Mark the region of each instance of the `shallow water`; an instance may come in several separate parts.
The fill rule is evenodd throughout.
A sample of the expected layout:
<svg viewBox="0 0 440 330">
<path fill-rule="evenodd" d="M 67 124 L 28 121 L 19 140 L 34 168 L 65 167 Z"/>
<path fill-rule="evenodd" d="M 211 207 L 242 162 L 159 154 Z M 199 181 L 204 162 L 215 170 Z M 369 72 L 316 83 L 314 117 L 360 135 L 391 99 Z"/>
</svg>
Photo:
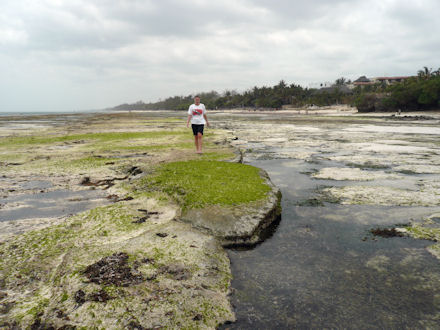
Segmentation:
<svg viewBox="0 0 440 330">
<path fill-rule="evenodd" d="M 326 203 L 324 207 L 297 206 L 299 201 L 309 198 L 317 186 L 330 183 L 325 180 L 312 180 L 308 174 L 301 174 L 319 166 L 300 160 L 266 160 L 251 163 L 265 169 L 276 185 L 280 186 L 283 194 L 282 207 L 282 220 L 273 236 L 262 244 L 249 251 L 229 251 L 234 278 L 232 284 L 234 291 L 232 298 L 238 321 L 223 327 L 232 329 L 347 328 L 375 329 L 380 328 L 414 328 L 439 326 L 440 296 L 440 268 L 438 260 L 424 249 L 431 242 L 400 237 L 388 238 L 374 237 L 369 231 L 373 228 L 408 223 L 411 219 L 420 218 L 440 210 L 438 207 L 387 207 L 356 205 L 349 206 Z"/>
<path fill-rule="evenodd" d="M 324 202 L 323 206 L 307 206 L 310 199 L 319 198 L 318 192 L 324 187 L 375 186 L 379 194 L 383 188 L 402 189 L 401 193 L 413 190 L 416 194 L 423 189 L 424 182 L 437 182 L 436 166 L 439 162 L 438 129 L 434 126 L 424 127 L 417 123 L 398 125 L 394 123 L 361 124 L 355 120 L 331 121 L 284 118 L 283 122 L 272 126 L 264 120 L 225 122 L 224 127 L 231 128 L 236 136 L 235 146 L 245 151 L 245 162 L 265 169 L 282 192 L 282 219 L 271 238 L 249 251 L 229 250 L 233 279 L 232 283 L 233 291 L 232 298 L 238 322 L 221 327 L 225 329 L 303 329 L 340 328 L 361 329 L 440 328 L 440 262 L 425 249 L 433 242 L 403 237 L 384 238 L 372 236 L 370 229 L 393 227 L 419 221 L 440 211 L 440 205 L 433 202 L 432 206 L 398 206 L 400 195 L 393 206 L 367 205 L 346 205 Z M 398 175 L 397 179 L 378 179 L 370 181 L 316 179 L 311 175 L 325 168 L 341 168 L 361 168 L 364 173 L 384 172 Z M 424 175 L 398 169 L 408 164 L 416 166 L 434 164 Z"/>
<path fill-rule="evenodd" d="M 25 193 L 6 197 L 1 200 L 0 217 L 0 221 L 6 221 L 26 219 L 45 218 L 51 218 L 75 214 L 82 211 L 94 208 L 101 205 L 109 203 L 109 201 L 105 198 L 106 194 L 100 190 L 83 190 L 79 191 L 63 190 L 53 190 L 55 191 Z M 29 189 L 34 187 L 49 186 L 47 182 L 43 181 L 34 181 L 23 184 Z"/>
</svg>

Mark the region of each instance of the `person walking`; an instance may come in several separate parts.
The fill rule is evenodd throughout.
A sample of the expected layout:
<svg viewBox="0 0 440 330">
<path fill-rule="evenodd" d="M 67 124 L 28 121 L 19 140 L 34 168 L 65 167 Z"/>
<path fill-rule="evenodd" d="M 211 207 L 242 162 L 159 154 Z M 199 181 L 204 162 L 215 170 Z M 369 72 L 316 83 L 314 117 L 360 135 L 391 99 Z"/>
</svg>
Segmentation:
<svg viewBox="0 0 440 330">
<path fill-rule="evenodd" d="M 204 127 L 205 123 L 209 127 L 210 125 L 206 113 L 206 109 L 204 104 L 200 103 L 200 97 L 195 95 L 194 100 L 194 104 L 190 105 L 188 110 L 187 129 L 189 126 L 190 121 L 191 123 L 193 133 L 195 140 L 196 153 L 202 154 L 202 142 Z"/>
</svg>

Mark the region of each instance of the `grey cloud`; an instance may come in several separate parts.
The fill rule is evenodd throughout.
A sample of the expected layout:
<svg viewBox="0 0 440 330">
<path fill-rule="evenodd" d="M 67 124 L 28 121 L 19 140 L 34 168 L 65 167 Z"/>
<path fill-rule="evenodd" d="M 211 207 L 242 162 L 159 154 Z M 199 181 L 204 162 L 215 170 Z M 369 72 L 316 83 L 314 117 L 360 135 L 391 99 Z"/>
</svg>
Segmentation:
<svg viewBox="0 0 440 330">
<path fill-rule="evenodd" d="M 230 0 L 225 3 L 218 2 L 207 5 L 197 1 L 193 3 L 173 0 L 166 0 L 161 2 L 115 1 L 78 2 L 74 5 L 67 3 L 62 6 L 48 5 L 41 8 L 37 6 L 31 7 L 12 5 L 9 9 L 9 15 L 19 16 L 29 37 L 28 48 L 33 49 L 59 50 L 77 48 L 115 48 L 136 42 L 144 36 L 177 37 L 196 39 L 213 33 L 215 28 L 222 26 L 232 29 L 238 25 L 242 26 L 259 18 L 246 13 L 242 10 L 238 11 Z"/>
<path fill-rule="evenodd" d="M 16 78 L 8 80 L 5 73 L 0 80 L 3 89 L 14 88 L 14 96 L 21 90 L 32 98 L 32 92 L 42 105 L 46 96 L 54 103 L 53 94 L 60 95 L 59 104 L 63 105 L 62 97 L 79 107 L 97 107 L 143 99 L 152 100 L 174 94 L 182 94 L 206 90 L 231 88 L 244 89 L 257 85 L 269 85 L 282 79 L 305 85 L 311 82 L 332 80 L 342 75 L 354 79 L 357 75 L 410 74 L 423 66 L 438 67 L 440 47 L 436 33 L 440 28 L 437 17 L 440 7 L 438 0 L 403 1 L 317 0 L 306 1 L 292 0 L 221 0 L 217 1 L 199 0 L 116 0 L 40 1 L 4 0 L 0 3 L 0 70 Z M 16 99 L 0 99 L 0 107 L 21 103 Z M 45 79 L 45 72 L 50 72 L 51 79 Z M 45 81 L 36 89 L 39 79 Z"/>
</svg>

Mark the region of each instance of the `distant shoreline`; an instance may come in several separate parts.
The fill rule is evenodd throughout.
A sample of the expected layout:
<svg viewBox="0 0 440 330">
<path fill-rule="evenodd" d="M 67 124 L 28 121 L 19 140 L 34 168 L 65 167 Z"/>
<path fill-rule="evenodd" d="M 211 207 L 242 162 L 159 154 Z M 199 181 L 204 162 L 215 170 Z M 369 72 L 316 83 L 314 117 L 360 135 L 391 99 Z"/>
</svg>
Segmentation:
<svg viewBox="0 0 440 330">
<path fill-rule="evenodd" d="M 243 114 L 277 114 L 306 115 L 351 116 L 391 116 L 395 115 L 400 117 L 407 116 L 429 116 L 440 117 L 440 109 L 428 110 L 418 110 L 403 112 L 398 116 L 395 111 L 383 112 L 359 112 L 355 107 L 351 107 L 347 105 L 333 105 L 333 106 L 292 108 L 285 107 L 282 109 L 256 108 L 257 109 L 246 108 L 212 109 L 208 109 L 209 113 L 214 114 L 228 113 Z M 156 114 L 160 112 L 173 113 L 171 112 L 185 114 L 187 110 L 172 110 L 168 109 L 152 110 L 136 109 L 138 110 L 122 110 L 102 109 L 100 110 L 58 111 L 52 111 L 42 112 L 38 111 L 18 112 L 0 112 L 0 118 L 35 116 L 52 116 L 63 115 L 70 116 L 103 113 L 154 113 Z"/>
<path fill-rule="evenodd" d="M 396 116 L 400 117 L 409 116 L 423 116 L 440 117 L 440 109 L 430 110 L 422 110 L 403 112 L 399 115 L 394 111 L 384 112 L 359 112 L 356 108 L 343 105 L 337 106 L 328 106 L 312 108 L 289 108 L 274 110 L 276 109 L 253 109 L 243 108 L 221 109 L 208 109 L 208 113 L 215 114 L 246 114 L 253 115 L 251 114 L 292 115 L 307 115 L 311 116 L 315 115 L 334 116 L 350 116 L 387 117 Z M 140 110 L 111 110 L 108 112 L 121 113 L 152 113 L 165 112 L 169 113 L 172 112 L 185 114 L 186 110 L 144 110 L 138 109 Z"/>
<path fill-rule="evenodd" d="M 69 115 L 82 114 L 108 112 L 108 110 L 78 110 L 74 111 L 19 111 L 15 112 L 11 111 L 5 112 L 0 111 L 0 117 L 15 116 L 21 116 L 42 115 Z"/>
</svg>

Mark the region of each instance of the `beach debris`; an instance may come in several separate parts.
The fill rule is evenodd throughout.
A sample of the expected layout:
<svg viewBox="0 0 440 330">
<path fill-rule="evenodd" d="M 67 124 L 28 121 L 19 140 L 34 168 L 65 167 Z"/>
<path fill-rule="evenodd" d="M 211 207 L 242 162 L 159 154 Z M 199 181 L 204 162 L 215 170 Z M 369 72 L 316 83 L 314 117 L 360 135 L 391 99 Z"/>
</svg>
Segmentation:
<svg viewBox="0 0 440 330">
<path fill-rule="evenodd" d="M 136 223 L 138 224 L 146 222 L 152 215 L 159 215 L 160 213 L 156 211 L 149 211 L 145 209 L 138 209 L 139 212 L 141 212 L 145 213 L 145 216 L 143 216 L 132 222 L 132 223 Z"/>
<path fill-rule="evenodd" d="M 379 236 L 384 238 L 399 237 L 404 237 L 405 235 L 404 233 L 400 231 L 395 228 L 374 228 L 376 229 L 371 229 L 370 232 L 375 236 Z"/>
<path fill-rule="evenodd" d="M 56 317 L 62 319 L 66 320 L 70 320 L 70 318 L 66 315 L 65 311 L 64 311 L 60 309 L 55 309 Z"/>
<path fill-rule="evenodd" d="M 55 327 L 51 324 L 46 323 L 41 321 L 42 312 L 40 316 L 40 313 L 36 319 L 35 319 L 33 324 L 30 327 L 31 330 L 48 329 L 55 329 Z M 67 329 L 63 327 L 62 329 Z"/>
<path fill-rule="evenodd" d="M 157 233 L 156 234 L 156 235 L 162 238 L 164 238 L 168 236 L 168 233 L 164 233 L 161 232 Z"/>
<path fill-rule="evenodd" d="M 117 195 L 115 194 L 111 194 L 113 195 L 108 195 L 106 198 L 111 201 L 114 202 L 126 201 L 133 200 L 134 198 L 130 196 L 125 197 L 121 198 Z"/>
<path fill-rule="evenodd" d="M 140 167 L 134 166 L 132 167 L 127 171 L 130 175 L 135 176 L 144 172 L 139 168 Z"/>
<path fill-rule="evenodd" d="M 114 181 L 119 181 L 124 180 L 128 178 L 128 176 L 124 176 L 126 177 L 117 178 L 119 177 L 109 179 L 105 179 L 96 181 L 95 182 L 91 181 L 90 177 L 85 177 L 81 179 L 80 184 L 80 185 L 87 186 L 96 186 L 94 187 L 102 186 L 106 186 L 102 189 L 106 190 L 115 185 Z"/>
<path fill-rule="evenodd" d="M 114 297 L 110 296 L 107 292 L 102 289 L 97 291 L 96 291 L 88 295 L 87 299 L 92 301 L 99 302 L 105 302 L 109 300 L 114 299 Z"/>
<path fill-rule="evenodd" d="M 132 221 L 132 223 L 137 224 L 145 223 L 149 218 L 148 216 L 143 216 L 145 217 L 141 217 L 134 221 Z"/>
<path fill-rule="evenodd" d="M 138 330 L 145 330 L 148 328 L 143 327 L 140 323 L 134 320 L 130 321 L 127 325 L 127 329 Z"/>
<path fill-rule="evenodd" d="M 74 297 L 75 301 L 80 305 L 81 305 L 87 300 L 85 299 L 86 295 L 85 292 L 83 290 L 79 290 L 75 293 Z"/>
<path fill-rule="evenodd" d="M 109 285 L 113 284 L 119 286 L 127 286 L 131 284 L 137 284 L 144 281 L 142 274 L 135 269 L 130 267 L 128 264 L 128 253 L 120 252 L 107 257 L 102 258 L 102 259 L 86 268 L 83 273 L 90 281 L 99 284 L 105 284 Z"/>
<path fill-rule="evenodd" d="M 146 258 L 144 258 L 140 260 L 142 264 L 143 263 L 148 264 L 148 263 L 153 264 L 155 263 L 155 260 L 152 258 L 144 257 Z"/>
</svg>

